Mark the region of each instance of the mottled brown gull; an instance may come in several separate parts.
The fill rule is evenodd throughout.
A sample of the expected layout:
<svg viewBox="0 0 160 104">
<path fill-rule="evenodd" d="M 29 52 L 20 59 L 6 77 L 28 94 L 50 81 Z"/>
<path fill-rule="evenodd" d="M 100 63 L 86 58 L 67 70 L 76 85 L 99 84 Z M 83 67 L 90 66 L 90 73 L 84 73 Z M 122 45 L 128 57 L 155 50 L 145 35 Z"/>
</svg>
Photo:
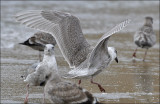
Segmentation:
<svg viewBox="0 0 160 104">
<path fill-rule="evenodd" d="M 33 33 L 35 34 L 22 43 L 20 43 L 20 44 L 28 46 L 35 50 L 38 50 L 39 52 L 39 59 L 41 62 L 41 52 L 44 51 L 44 48 L 46 44 L 49 44 L 56 45 L 56 41 L 52 35 L 48 33 L 42 32 L 35 32 L 37 33 Z"/>
<path fill-rule="evenodd" d="M 148 49 L 152 47 L 156 42 L 156 35 L 153 30 L 152 23 L 153 25 L 153 18 L 151 17 L 145 17 L 145 22 L 143 26 L 137 31 L 136 32 L 134 36 L 134 41 L 137 46 L 133 54 L 133 58 L 136 57 L 137 48 L 140 47 L 140 48 L 144 48 L 146 49 L 145 54 L 143 60 L 144 62 L 147 54 Z"/>
<path fill-rule="evenodd" d="M 68 78 L 78 78 L 80 79 L 86 77 L 91 77 L 91 78 L 99 73 L 108 66 L 111 61 L 115 59 L 117 60 L 116 56 L 117 54 L 115 48 L 107 46 L 108 40 L 111 35 L 114 34 L 124 28 L 130 21 L 129 19 L 126 20 L 122 22 L 116 26 L 108 32 L 101 37 L 94 48 L 92 50 L 91 46 L 86 40 L 82 32 L 79 20 L 78 18 L 74 16 L 69 13 L 59 12 L 60 11 L 44 10 L 34 10 L 30 11 L 23 11 L 16 14 L 15 18 L 23 24 L 29 27 L 52 34 L 56 41 L 65 59 L 68 63 L 70 67 L 71 68 L 75 68 L 66 75 L 63 77 Z M 96 83 L 91 79 L 91 83 L 96 84 L 97 84 L 101 91 L 105 91 L 101 86 L 100 84 Z"/>
</svg>

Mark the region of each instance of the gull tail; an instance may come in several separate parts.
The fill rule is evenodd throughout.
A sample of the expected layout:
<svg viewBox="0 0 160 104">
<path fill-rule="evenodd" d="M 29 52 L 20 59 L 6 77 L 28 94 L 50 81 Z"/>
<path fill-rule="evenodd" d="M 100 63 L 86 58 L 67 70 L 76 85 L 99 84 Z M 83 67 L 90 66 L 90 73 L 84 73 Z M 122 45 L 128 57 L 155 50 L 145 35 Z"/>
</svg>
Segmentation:
<svg viewBox="0 0 160 104">
<path fill-rule="evenodd" d="M 68 73 L 64 75 L 61 77 L 63 78 L 69 79 L 76 78 L 76 76 L 72 74 L 68 74 Z"/>
<path fill-rule="evenodd" d="M 94 97 L 91 93 L 86 90 L 82 88 L 79 89 L 83 89 L 82 90 L 86 95 L 88 100 L 84 102 L 78 103 L 81 104 L 102 104 L 104 103 L 100 103 L 96 97 Z"/>
<path fill-rule="evenodd" d="M 85 69 L 81 70 L 83 69 L 79 70 L 81 69 L 74 69 L 70 71 L 66 74 L 62 77 L 64 78 L 71 78 L 69 79 L 76 78 L 84 77 L 88 76 L 88 71 L 89 71 L 86 67 Z"/>
</svg>

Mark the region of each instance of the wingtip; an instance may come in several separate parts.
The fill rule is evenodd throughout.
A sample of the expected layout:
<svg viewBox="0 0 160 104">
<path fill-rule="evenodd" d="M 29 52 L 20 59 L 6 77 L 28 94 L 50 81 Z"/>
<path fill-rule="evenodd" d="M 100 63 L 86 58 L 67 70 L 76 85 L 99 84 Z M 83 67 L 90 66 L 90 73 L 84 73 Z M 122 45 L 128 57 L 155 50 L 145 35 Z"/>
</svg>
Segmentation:
<svg viewBox="0 0 160 104">
<path fill-rule="evenodd" d="M 40 10 L 20 10 L 22 11 L 18 11 L 17 14 L 16 12 L 14 16 L 13 14 L 13 16 L 17 22 L 20 22 L 21 18 L 20 20 L 19 17 L 25 14 L 32 13 L 40 13 L 42 11 Z"/>
</svg>

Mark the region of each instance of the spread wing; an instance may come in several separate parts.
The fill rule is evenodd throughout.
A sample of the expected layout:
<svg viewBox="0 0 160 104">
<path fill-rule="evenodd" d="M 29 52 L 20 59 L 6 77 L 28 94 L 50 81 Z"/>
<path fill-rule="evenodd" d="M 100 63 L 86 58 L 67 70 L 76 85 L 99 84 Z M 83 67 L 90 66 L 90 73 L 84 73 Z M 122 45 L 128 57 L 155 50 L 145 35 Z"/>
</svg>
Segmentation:
<svg viewBox="0 0 160 104">
<path fill-rule="evenodd" d="M 126 26 L 128 25 L 128 23 L 132 20 L 128 19 L 124 21 L 117 25 L 108 32 L 101 37 L 97 43 L 95 47 L 92 51 L 89 58 L 89 67 L 91 67 L 95 66 L 100 63 L 102 63 L 99 61 L 103 61 L 106 60 L 107 62 L 106 58 L 107 60 L 107 57 L 109 62 L 108 47 L 107 48 L 108 41 L 110 36 L 121 30 Z"/>
<path fill-rule="evenodd" d="M 81 28 L 80 23 L 78 18 L 68 13 L 61 12 L 55 11 L 48 11 L 34 10 L 32 11 L 26 11 L 20 12 L 16 14 L 15 18 L 23 24 L 29 27 L 36 29 L 52 34 L 55 39 L 65 59 L 68 63 L 70 67 L 76 67 L 82 62 L 85 60 L 89 52 L 89 48 L 90 46 L 84 37 Z"/>
</svg>

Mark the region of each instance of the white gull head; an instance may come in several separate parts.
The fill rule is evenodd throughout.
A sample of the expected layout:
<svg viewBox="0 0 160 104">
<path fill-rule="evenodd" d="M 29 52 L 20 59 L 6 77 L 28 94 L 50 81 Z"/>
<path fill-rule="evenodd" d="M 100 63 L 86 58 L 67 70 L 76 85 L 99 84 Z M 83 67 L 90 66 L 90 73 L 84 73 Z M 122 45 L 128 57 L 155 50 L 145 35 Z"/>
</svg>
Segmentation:
<svg viewBox="0 0 160 104">
<path fill-rule="evenodd" d="M 54 46 L 52 44 L 48 44 L 45 46 L 44 53 L 46 55 L 53 55 L 54 53 Z"/>
<path fill-rule="evenodd" d="M 117 52 L 115 48 L 113 47 L 108 47 L 108 52 L 111 57 L 111 61 L 115 60 L 118 64 Z"/>
</svg>

